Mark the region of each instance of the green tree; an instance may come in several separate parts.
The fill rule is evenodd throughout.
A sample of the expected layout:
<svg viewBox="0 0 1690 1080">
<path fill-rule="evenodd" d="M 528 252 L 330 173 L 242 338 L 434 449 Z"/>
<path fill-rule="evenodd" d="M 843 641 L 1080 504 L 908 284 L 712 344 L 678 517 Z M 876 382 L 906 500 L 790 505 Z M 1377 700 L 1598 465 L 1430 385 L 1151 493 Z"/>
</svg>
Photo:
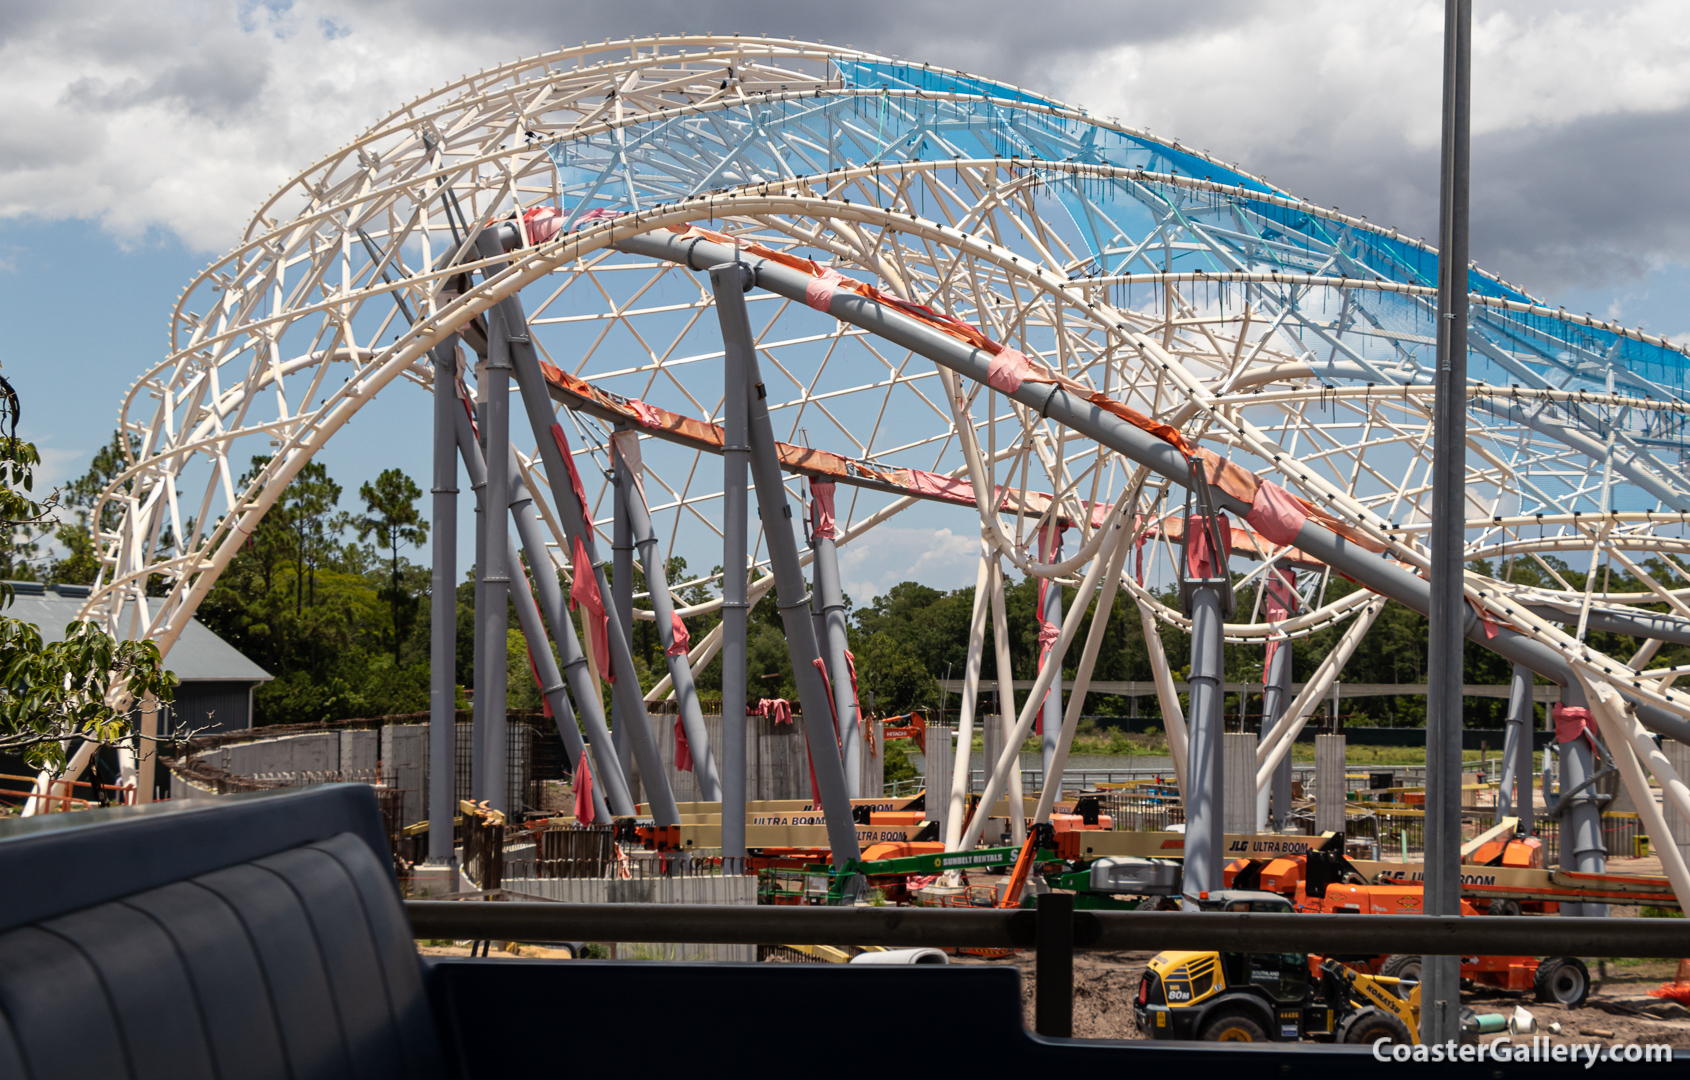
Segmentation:
<svg viewBox="0 0 1690 1080">
<path fill-rule="evenodd" d="M 112 742 L 133 734 L 126 704 L 150 693 L 163 702 L 172 700 L 176 677 L 164 669 L 156 643 L 149 641 L 118 641 L 89 622 L 72 622 L 60 642 L 45 643 L 35 626 L 0 614 L 0 752 L 19 753 L 34 767 L 62 767 L 66 745 L 78 741 Z M 0 377 L 0 429 L 9 428 L 0 438 L 0 536 L 10 538 L 53 522 L 54 498 L 37 502 L 33 497 L 33 470 L 40 458 L 35 446 L 15 434 L 21 410 L 16 392 Z M 0 609 L 13 603 L 12 589 L 0 584 Z M 7 548 L 8 559 L 18 549 Z"/>
<path fill-rule="evenodd" d="M 373 483 L 364 483 L 359 490 L 368 512 L 352 521 L 360 542 L 374 536 L 390 551 L 391 575 L 386 592 L 392 613 L 394 663 L 400 662 L 400 650 L 406 632 L 407 610 L 413 600 L 403 588 L 399 553 L 402 545 L 422 545 L 428 537 L 428 524 L 415 506 L 422 493 L 419 487 L 399 469 L 385 469 Z"/>
</svg>

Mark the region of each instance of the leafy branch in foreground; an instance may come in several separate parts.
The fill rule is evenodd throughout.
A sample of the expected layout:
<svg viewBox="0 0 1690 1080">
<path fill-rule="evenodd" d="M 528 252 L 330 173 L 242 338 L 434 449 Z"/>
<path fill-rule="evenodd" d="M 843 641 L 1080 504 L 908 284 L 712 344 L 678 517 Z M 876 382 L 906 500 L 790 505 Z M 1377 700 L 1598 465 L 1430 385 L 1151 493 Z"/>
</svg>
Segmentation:
<svg viewBox="0 0 1690 1080">
<path fill-rule="evenodd" d="M 178 677 L 162 668 L 157 644 L 151 641 L 118 641 L 89 622 L 74 622 L 67 627 L 65 640 L 47 644 L 33 625 L 8 617 L 0 617 L 0 752 L 22 753 L 33 767 L 56 769 L 65 764 L 65 743 L 78 741 L 115 742 L 129 735 L 131 716 L 112 707 L 113 690 L 121 687 L 132 702 L 151 694 L 161 703 L 172 701 Z"/>
</svg>

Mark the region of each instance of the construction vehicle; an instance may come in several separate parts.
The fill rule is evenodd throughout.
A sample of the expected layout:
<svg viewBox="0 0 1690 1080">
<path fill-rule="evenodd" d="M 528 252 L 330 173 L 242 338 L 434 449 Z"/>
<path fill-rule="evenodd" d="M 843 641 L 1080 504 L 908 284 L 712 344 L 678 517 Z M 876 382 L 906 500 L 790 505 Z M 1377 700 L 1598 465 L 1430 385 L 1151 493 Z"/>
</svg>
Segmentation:
<svg viewBox="0 0 1690 1080">
<path fill-rule="evenodd" d="M 1422 883 L 1377 875 L 1372 883 L 1346 858 L 1342 834 L 1335 834 L 1324 843 L 1306 853 L 1270 860 L 1237 860 L 1226 869 L 1225 883 L 1236 888 L 1261 888 L 1287 897 L 1296 912 L 1335 914 L 1418 914 L 1424 910 L 1424 891 Z M 1533 993 L 1538 1001 L 1577 1007 L 1588 997 L 1591 985 L 1586 965 L 1575 957 L 1484 955 L 1462 957 L 1461 977 L 1466 985 Z M 1418 955 L 1342 956 L 1342 963 L 1374 975 L 1398 977 L 1406 982 L 1418 981 L 1423 962 Z M 1460 902 L 1462 915 L 1479 915 L 1481 910 L 1465 897 Z"/>
<path fill-rule="evenodd" d="M 1139 1030 L 1150 1038 L 1246 1042 L 1307 1040 L 1370 1044 L 1382 1038 L 1401 1043 L 1418 1043 L 1419 987 L 1411 984 L 1402 997 L 1396 991 L 1404 980 L 1358 972 L 1331 959 L 1299 953 L 1252 954 L 1170 950 L 1153 957 L 1141 978 L 1133 1011 Z M 1213 899 L 1222 905 L 1250 901 L 1232 898 L 1222 901 L 1217 894 Z"/>
</svg>

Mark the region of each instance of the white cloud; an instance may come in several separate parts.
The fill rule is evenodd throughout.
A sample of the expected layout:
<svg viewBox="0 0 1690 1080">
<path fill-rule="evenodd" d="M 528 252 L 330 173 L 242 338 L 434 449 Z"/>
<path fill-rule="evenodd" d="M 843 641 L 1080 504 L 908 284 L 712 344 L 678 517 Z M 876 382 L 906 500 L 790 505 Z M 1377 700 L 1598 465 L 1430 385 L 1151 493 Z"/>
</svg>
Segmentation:
<svg viewBox="0 0 1690 1080">
<path fill-rule="evenodd" d="M 948 528 L 918 528 L 881 525 L 861 539 L 840 549 L 839 560 L 843 588 L 857 606 L 866 605 L 872 598 L 903 581 L 915 581 L 933 588 L 949 590 L 974 584 L 980 545 L 978 534 L 959 535 Z"/>
</svg>

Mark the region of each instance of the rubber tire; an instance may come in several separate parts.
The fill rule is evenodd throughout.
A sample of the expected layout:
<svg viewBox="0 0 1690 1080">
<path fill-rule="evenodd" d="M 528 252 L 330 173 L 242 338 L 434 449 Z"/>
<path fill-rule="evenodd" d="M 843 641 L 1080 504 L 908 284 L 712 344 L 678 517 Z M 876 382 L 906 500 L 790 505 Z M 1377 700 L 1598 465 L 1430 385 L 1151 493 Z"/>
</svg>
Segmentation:
<svg viewBox="0 0 1690 1080">
<path fill-rule="evenodd" d="M 1226 1041 L 1265 1042 L 1270 1041 L 1268 1034 L 1254 1018 L 1240 1008 L 1222 1008 L 1205 1020 L 1198 1036 L 1201 1041 Z"/>
<path fill-rule="evenodd" d="M 1412 954 L 1391 955 L 1380 968 L 1380 975 L 1399 978 L 1410 978 L 1419 983 L 1423 978 L 1423 964 L 1421 956 Z M 1391 987 L 1400 1000 L 1408 1000 L 1411 990 L 1400 983 Z"/>
<path fill-rule="evenodd" d="M 1394 1043 L 1411 1044 L 1412 1038 L 1406 1026 L 1399 1018 L 1379 1008 L 1370 1006 L 1356 1012 L 1342 1022 L 1337 1033 L 1336 1041 L 1340 1043 L 1370 1045 L 1382 1038 L 1388 1038 Z"/>
<path fill-rule="evenodd" d="M 1541 961 L 1534 975 L 1534 994 L 1539 1003 L 1556 1003 L 1572 1008 L 1580 1007 L 1590 995 L 1591 985 L 1588 967 L 1577 957 L 1550 957 Z"/>
<path fill-rule="evenodd" d="M 1518 916 L 1522 914 L 1521 907 L 1519 901 L 1510 899 L 1497 899 L 1490 902 L 1488 910 L 1489 914 L 1495 916 Z"/>
</svg>

